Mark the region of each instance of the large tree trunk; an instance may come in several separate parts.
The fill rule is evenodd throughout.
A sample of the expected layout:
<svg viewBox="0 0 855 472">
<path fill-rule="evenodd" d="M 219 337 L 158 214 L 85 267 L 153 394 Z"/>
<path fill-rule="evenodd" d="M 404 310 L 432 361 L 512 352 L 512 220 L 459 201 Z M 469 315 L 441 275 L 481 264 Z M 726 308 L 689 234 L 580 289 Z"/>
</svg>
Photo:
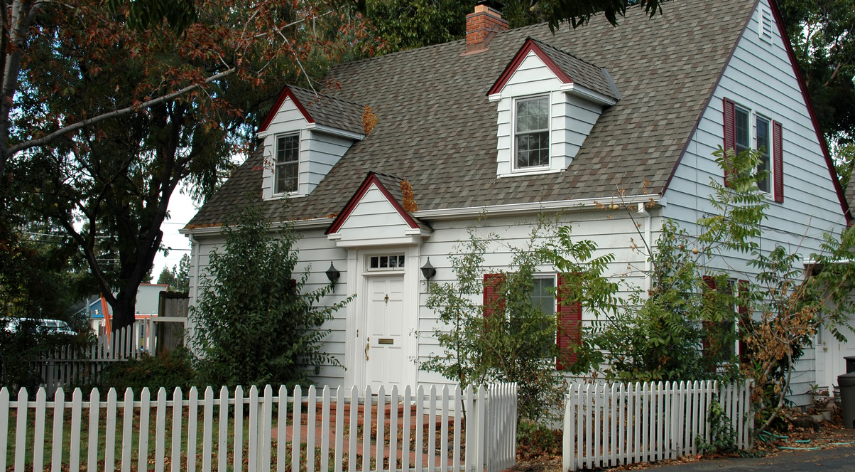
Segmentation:
<svg viewBox="0 0 855 472">
<path fill-rule="evenodd" d="M 136 291 L 131 292 L 122 289 L 117 296 L 112 306 L 113 311 L 112 330 L 115 331 L 133 324 L 135 320 L 135 313 Z"/>
</svg>

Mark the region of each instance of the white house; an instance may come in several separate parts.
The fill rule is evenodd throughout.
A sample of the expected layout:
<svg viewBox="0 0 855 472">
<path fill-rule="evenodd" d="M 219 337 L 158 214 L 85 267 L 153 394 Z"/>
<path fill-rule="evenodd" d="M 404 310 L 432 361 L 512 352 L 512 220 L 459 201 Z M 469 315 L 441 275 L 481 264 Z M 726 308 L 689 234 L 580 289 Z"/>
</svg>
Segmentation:
<svg viewBox="0 0 855 472">
<path fill-rule="evenodd" d="M 663 14 L 650 18 L 634 7 L 617 28 L 598 17 L 576 30 L 564 26 L 553 35 L 545 24 L 510 30 L 499 12 L 482 3 L 467 18 L 467 39 L 340 65 L 329 70 L 328 80 L 341 86 L 319 93 L 286 86 L 257 135 L 264 143 L 182 231 L 193 240 L 190 297 L 198 295 L 197 279 L 206 269 L 210 250 L 223 242 L 221 227 L 225 215 L 246 203 L 250 190 L 263 205 L 271 222 L 293 220 L 302 237 L 298 244 L 302 267 L 311 267 L 310 287 L 326 283 L 325 272 L 331 263 L 343 273 L 331 302 L 355 293 L 358 297 L 330 321 L 326 348 L 348 368 L 324 367 L 316 381 L 327 385 L 432 384 L 446 380 L 418 369 L 416 361 L 439 349 L 432 335 L 436 315 L 425 307 L 426 287 L 419 268 L 430 258 L 439 283 L 452 278 L 448 255 L 482 214 L 482 232 L 494 232 L 510 244 L 524 237 L 538 214 L 560 212 L 562 221 L 573 225 L 573 235 L 596 240 L 602 252 L 615 253 L 614 274 L 645 267 L 645 258 L 629 248 L 640 231 L 652 242 L 667 217 L 694 233 L 696 219 L 710 209 L 708 180 L 724 178 L 711 153 L 719 146 L 767 148 L 771 180 L 762 184 L 772 203 L 760 245 L 798 245 L 805 256 L 818 251 L 823 232 L 839 233 L 852 219 L 775 6 L 768 0 L 678 0 L 662 4 Z M 810 350 L 799 364 L 793 392 L 799 395 L 819 379 L 814 370 L 838 353 Z M 497 244 L 485 259 L 489 267 L 507 268 L 510 255 Z M 637 213 L 609 211 L 602 206 L 616 202 L 618 193 Z M 751 275 L 743 259 L 730 259 L 733 270 Z M 648 283 L 639 269 L 628 275 L 640 285 Z M 545 285 L 556 283 L 555 274 L 544 273 Z M 290 199 L 286 215 L 281 199 Z"/>
</svg>

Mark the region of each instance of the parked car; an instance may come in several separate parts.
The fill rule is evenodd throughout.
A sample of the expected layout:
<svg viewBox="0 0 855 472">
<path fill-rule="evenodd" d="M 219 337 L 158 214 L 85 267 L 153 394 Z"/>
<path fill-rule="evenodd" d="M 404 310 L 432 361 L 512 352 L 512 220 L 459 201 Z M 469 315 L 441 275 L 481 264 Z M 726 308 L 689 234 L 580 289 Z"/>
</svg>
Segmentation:
<svg viewBox="0 0 855 472">
<path fill-rule="evenodd" d="M 31 330 L 37 330 L 49 334 L 70 335 L 74 336 L 78 334 L 64 321 L 53 319 L 12 318 L 6 318 L 5 321 L 4 331 L 11 333 L 15 333 L 24 326 L 29 325 Z"/>
</svg>

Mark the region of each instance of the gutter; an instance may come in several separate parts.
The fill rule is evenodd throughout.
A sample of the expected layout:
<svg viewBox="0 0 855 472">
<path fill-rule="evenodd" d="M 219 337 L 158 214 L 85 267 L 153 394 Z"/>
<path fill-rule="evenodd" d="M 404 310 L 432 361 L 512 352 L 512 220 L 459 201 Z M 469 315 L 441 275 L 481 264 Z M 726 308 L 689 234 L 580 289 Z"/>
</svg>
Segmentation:
<svg viewBox="0 0 855 472">
<path fill-rule="evenodd" d="M 586 211 L 602 209 L 602 205 L 617 204 L 629 206 L 636 206 L 640 204 L 653 204 L 659 206 L 666 206 L 667 202 L 664 196 L 657 194 L 645 194 L 620 197 L 607 196 L 595 198 L 575 199 L 541 202 L 478 206 L 446 209 L 422 210 L 410 213 L 415 218 L 428 221 L 435 220 L 448 220 L 476 218 L 480 216 L 507 216 L 572 211 Z M 291 223 L 296 230 L 321 229 L 327 229 L 333 223 L 334 218 L 325 217 L 293 221 L 289 223 L 275 222 L 271 224 L 271 229 L 277 229 Z M 210 226 L 197 228 L 182 228 L 178 233 L 190 236 L 215 236 L 223 234 L 223 226 Z"/>
</svg>

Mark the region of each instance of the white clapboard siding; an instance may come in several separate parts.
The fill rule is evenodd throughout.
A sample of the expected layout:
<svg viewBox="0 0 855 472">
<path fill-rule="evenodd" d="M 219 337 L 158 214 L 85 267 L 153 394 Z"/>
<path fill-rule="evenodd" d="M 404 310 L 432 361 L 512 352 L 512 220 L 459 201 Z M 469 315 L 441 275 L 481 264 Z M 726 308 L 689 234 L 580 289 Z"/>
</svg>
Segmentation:
<svg viewBox="0 0 855 472">
<path fill-rule="evenodd" d="M 696 439 L 701 438 L 710 442 L 710 426 L 708 422 L 708 409 L 714 399 L 720 404 L 736 433 L 736 446 L 740 449 L 750 448 L 753 417 L 750 398 L 752 383 L 748 381 L 723 385 L 713 381 L 691 382 L 662 382 L 619 384 L 591 383 L 574 383 L 570 385 L 565 404 L 563 447 L 563 471 L 619 466 L 627 464 L 673 459 L 698 453 Z"/>
<path fill-rule="evenodd" d="M 167 457 L 171 472 L 194 471 L 257 471 L 409 471 L 411 465 L 424 472 L 460 472 L 473 469 L 495 472 L 514 466 L 516 449 L 517 384 L 493 384 L 475 389 L 443 386 L 442 390 L 406 387 L 401 393 L 397 387 L 359 390 L 338 388 L 334 395 L 326 385 L 320 393 L 313 385 L 305 391 L 298 385 L 290 394 L 284 385 L 275 392 L 269 384 L 261 391 L 253 385 L 246 396 L 241 386 L 234 389 L 206 387 L 201 394 L 194 386 L 186 395 L 177 387 L 171 394 L 161 387 L 157 392 L 109 389 L 105 402 L 96 388 L 85 402 L 81 390 L 75 389 L 68 403 L 62 388 L 57 388 L 52 402 L 43 387 L 36 391 L 35 400 L 22 388 L 14 401 L 5 387 L 0 394 L 0 468 L 11 464 L 16 472 L 23 472 L 31 466 L 38 470 L 79 472 L 85 457 L 87 470 L 106 472 L 140 470 L 166 471 Z M 84 410 L 89 418 L 87 443 L 81 440 Z M 14 452 L 7 458 L 7 440 L 14 434 Z M 65 451 L 62 439 L 67 428 L 71 438 Z M 186 450 L 182 450 L 181 437 L 186 435 Z M 466 438 L 459 434 L 465 423 Z M 46 421 L 50 410 L 54 421 Z M 250 411 L 247 423 L 243 410 Z M 460 406 L 466 405 L 466 419 Z M 404 439 L 397 441 L 399 429 Z M 99 441 L 106 449 L 98 451 Z M 390 437 L 389 446 L 382 440 Z M 27 430 L 33 424 L 30 438 Z M 441 444 L 435 444 L 439 433 Z"/>
</svg>

